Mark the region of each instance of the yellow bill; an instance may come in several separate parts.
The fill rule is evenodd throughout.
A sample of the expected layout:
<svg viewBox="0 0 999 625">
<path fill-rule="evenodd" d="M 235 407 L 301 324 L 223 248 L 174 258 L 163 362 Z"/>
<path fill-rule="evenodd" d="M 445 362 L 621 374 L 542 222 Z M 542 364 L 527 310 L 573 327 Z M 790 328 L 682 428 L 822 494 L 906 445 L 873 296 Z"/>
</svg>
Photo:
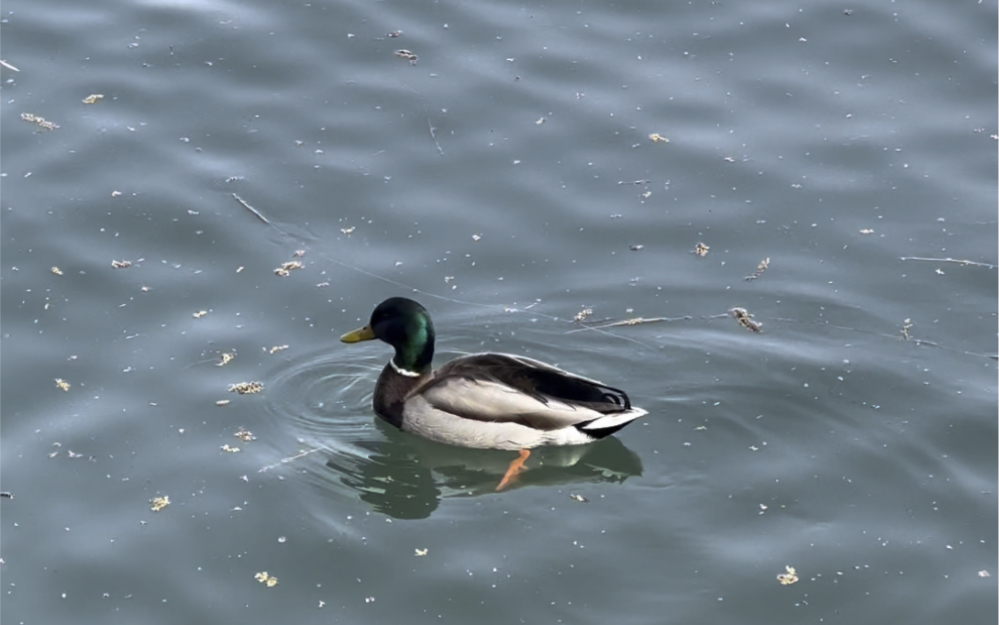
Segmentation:
<svg viewBox="0 0 999 625">
<path fill-rule="evenodd" d="M 372 340 L 376 338 L 369 325 L 363 327 L 347 333 L 341 336 L 340 340 L 345 343 L 356 343 L 361 341 Z"/>
</svg>

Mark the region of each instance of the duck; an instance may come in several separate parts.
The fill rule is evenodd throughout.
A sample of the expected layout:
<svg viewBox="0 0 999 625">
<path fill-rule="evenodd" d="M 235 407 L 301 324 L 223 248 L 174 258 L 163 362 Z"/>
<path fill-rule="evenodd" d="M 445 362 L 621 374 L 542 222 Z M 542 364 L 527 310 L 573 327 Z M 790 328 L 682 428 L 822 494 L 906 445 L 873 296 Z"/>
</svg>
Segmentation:
<svg viewBox="0 0 999 625">
<path fill-rule="evenodd" d="M 506 353 L 484 352 L 461 356 L 434 370 L 432 365 L 436 335 L 429 311 L 416 301 L 402 297 L 392 297 L 378 304 L 366 325 L 341 336 L 341 341 L 350 344 L 377 339 L 390 345 L 395 351 L 376 381 L 372 402 L 375 414 L 400 430 L 441 443 L 470 448 L 518 452 L 496 490 L 502 490 L 515 481 L 532 449 L 545 446 L 567 446 L 591 443 L 615 433 L 648 412 L 632 405 L 626 392 L 531 358 Z"/>
</svg>

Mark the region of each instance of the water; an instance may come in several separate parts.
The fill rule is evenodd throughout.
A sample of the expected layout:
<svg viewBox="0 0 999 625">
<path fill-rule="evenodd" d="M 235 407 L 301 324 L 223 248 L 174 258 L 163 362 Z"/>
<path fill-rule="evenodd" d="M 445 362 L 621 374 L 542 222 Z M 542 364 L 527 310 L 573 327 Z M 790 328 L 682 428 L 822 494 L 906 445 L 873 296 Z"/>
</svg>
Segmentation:
<svg viewBox="0 0 999 625">
<path fill-rule="evenodd" d="M 618 623 L 995 622 L 997 602 L 996 248 L 997 16 L 995 4 L 873 1 L 853 6 L 832 3 L 578 2 L 561 5 L 490 3 L 11 2 L 3 4 L 3 68 L 2 209 L 2 490 L 2 619 L 13 623 L 250 622 Z M 338 335 L 361 324 L 381 299 L 402 293 L 427 305 L 439 330 L 438 361 L 483 349 L 525 354 L 625 389 L 650 414 L 599 445 L 535 453 L 516 489 L 493 491 L 512 454 L 453 449 L 413 439 L 374 421 L 369 405 L 375 377 L 390 353 L 383 344 L 340 345 Z M 762 327 L 754 334 L 726 313 L 744 307 Z M 260 394 L 229 394 L 230 383 L 261 381 Z M 20 119 L 24 112 L 56 122 L 54 131 Z M 279 278 L 273 269 L 294 259 L 304 265 Z M 797 584 L 777 582 L 786 565 L 796 569 Z M 270 589 L 253 578 L 264 570 L 280 581 Z M 154 513 L 149 500 L 166 495 L 171 505 Z M 661 321 L 593 328 L 638 317 Z"/>
</svg>

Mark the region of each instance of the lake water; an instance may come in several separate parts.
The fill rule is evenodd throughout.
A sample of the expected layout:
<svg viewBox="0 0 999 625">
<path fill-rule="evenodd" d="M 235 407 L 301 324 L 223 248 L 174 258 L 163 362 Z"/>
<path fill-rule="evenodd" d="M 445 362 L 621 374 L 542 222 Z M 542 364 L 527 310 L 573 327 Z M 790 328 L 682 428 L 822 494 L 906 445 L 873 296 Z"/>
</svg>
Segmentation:
<svg viewBox="0 0 999 625">
<path fill-rule="evenodd" d="M 997 618 L 997 29 L 996 3 L 869 0 L 862 2 L 223 2 L 7 0 L 1 12 L 3 69 L 0 283 L 2 287 L 2 471 L 0 616 L 4 623 L 705 623 L 995 623 Z M 513 453 L 468 451 L 430 444 L 376 422 L 370 407 L 374 380 L 391 352 L 384 344 L 342 345 L 339 335 L 364 323 L 377 302 L 397 294 L 426 304 L 438 327 L 438 363 L 462 353 L 491 350 L 527 355 L 624 389 L 649 415 L 594 446 L 536 451 L 514 489 L 493 491 Z M 239 382 L 260 382 L 263 392 L 241 395 L 226 390 Z M 743 325 L 727 312 L 738 306 L 753 316 Z M 273 270 L 293 260 L 303 264 L 282 277 Z M 797 583 L 777 581 L 793 567 Z"/>
</svg>

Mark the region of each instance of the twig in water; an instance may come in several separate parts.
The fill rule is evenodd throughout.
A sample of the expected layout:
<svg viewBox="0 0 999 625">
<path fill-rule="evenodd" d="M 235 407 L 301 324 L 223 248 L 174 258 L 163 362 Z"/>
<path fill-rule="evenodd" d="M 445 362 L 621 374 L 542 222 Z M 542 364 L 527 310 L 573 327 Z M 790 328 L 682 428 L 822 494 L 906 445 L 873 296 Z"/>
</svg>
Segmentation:
<svg viewBox="0 0 999 625">
<path fill-rule="evenodd" d="M 652 323 L 688 320 L 692 319 L 691 315 L 682 317 L 672 318 L 667 317 L 645 318 L 638 317 L 597 325 L 587 325 L 584 327 L 568 331 L 567 334 L 588 330 L 598 330 L 612 327 L 629 326 Z"/>
<path fill-rule="evenodd" d="M 986 267 L 994 270 L 997 266 L 993 264 L 973 261 L 949 258 L 906 257 L 899 258 L 904 261 L 910 260 L 917 261 L 944 262 L 958 263 L 959 264 Z"/>
<path fill-rule="evenodd" d="M 238 203 L 257 217 L 263 222 L 268 225 L 273 225 L 263 215 L 236 194 L 232 192 L 232 195 Z"/>
<path fill-rule="evenodd" d="M 6 68 L 16 72 L 17 72 L 21 71 L 7 62 L 3 60 L 0 60 L 0 65 L 1 65 Z"/>
<path fill-rule="evenodd" d="M 435 133 L 434 127 L 432 125 L 428 115 L 427 119 L 429 131 L 433 141 L 437 149 L 442 156 L 445 154 L 442 148 L 436 138 Z"/>
<path fill-rule="evenodd" d="M 283 464 L 286 464 L 311 454 L 317 451 L 325 450 L 329 451 L 329 447 L 316 447 L 316 448 L 305 450 L 294 455 L 282 459 L 277 462 L 265 466 L 259 469 L 257 473 L 262 473 L 279 466 Z"/>
</svg>

